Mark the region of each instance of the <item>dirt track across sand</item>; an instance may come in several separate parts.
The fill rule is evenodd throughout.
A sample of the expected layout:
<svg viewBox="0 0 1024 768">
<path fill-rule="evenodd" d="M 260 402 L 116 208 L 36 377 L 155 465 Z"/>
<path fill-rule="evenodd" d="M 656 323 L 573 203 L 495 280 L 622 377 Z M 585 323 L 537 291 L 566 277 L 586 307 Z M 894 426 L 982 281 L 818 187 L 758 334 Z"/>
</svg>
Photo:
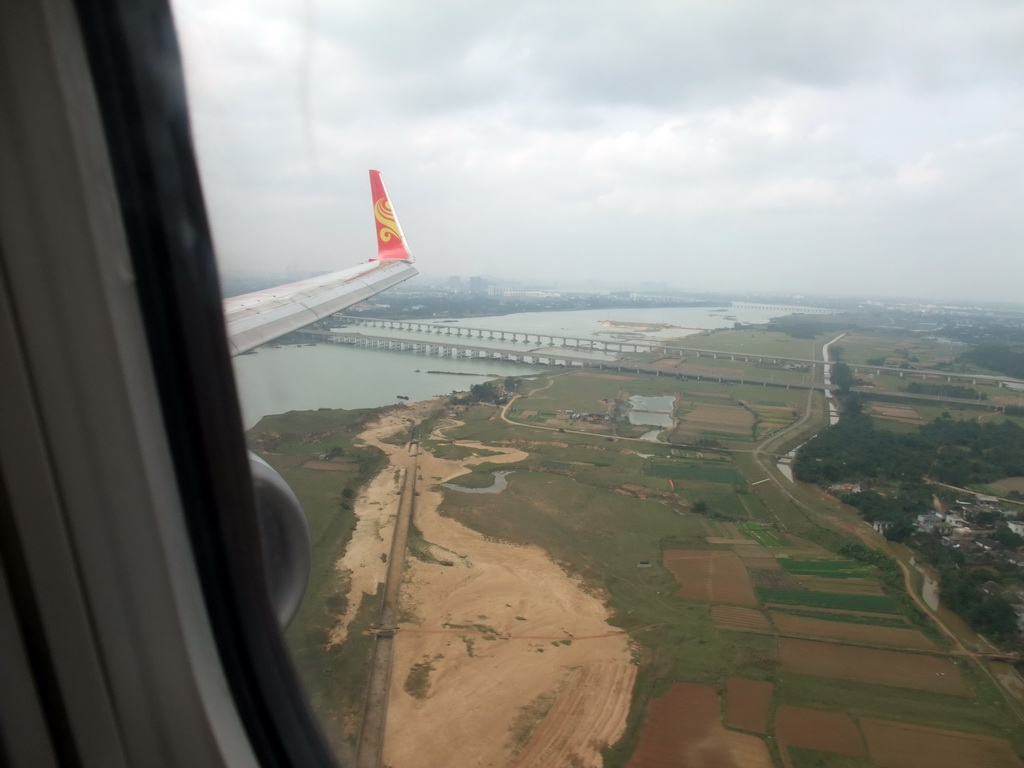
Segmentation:
<svg viewBox="0 0 1024 768">
<path fill-rule="evenodd" d="M 606 607 L 537 548 L 495 543 L 437 513 L 443 492 L 430 484 L 450 480 L 475 462 L 512 463 L 527 457 L 520 451 L 481 445 L 489 450 L 504 450 L 502 455 L 456 462 L 438 459 L 424 453 L 419 456 L 421 482 L 414 523 L 446 566 L 409 559 L 401 599 L 404 620 L 396 636 L 383 764 L 397 768 L 443 765 L 504 766 L 601 765 L 600 748 L 617 740 L 624 730 L 636 669 L 631 662 L 627 636 L 608 624 Z M 393 471 L 410 463 L 408 449 L 379 441 L 425 415 L 432 404 L 417 404 L 385 418 L 362 434 L 364 441 L 388 453 L 392 465 L 373 481 L 356 506 L 360 521 L 348 551 L 339 566 L 353 570 L 352 588 L 373 593 L 385 570 L 379 554 L 387 551 L 396 490 Z M 407 685 L 413 674 L 418 676 L 418 685 Z"/>
</svg>

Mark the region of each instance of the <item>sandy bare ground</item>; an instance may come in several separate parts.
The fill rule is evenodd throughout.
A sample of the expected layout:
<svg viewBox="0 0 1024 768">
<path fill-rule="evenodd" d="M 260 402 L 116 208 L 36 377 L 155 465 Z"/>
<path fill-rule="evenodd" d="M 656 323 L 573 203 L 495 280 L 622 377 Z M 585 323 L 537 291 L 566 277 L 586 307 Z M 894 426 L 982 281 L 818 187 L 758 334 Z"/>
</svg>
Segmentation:
<svg viewBox="0 0 1024 768">
<path fill-rule="evenodd" d="M 522 451 L 459 441 L 459 445 L 503 451 L 501 455 L 452 462 L 424 454 L 419 455 L 420 481 L 414 522 L 439 559 L 455 562 L 452 568 L 409 559 L 401 602 L 408 619 L 396 636 L 383 764 L 395 768 L 449 765 L 502 766 L 601 765 L 599 749 L 617 740 L 624 731 L 635 674 L 626 635 L 607 623 L 608 613 L 601 600 L 583 590 L 578 580 L 566 574 L 539 549 L 486 541 L 484 537 L 436 513 L 443 494 L 431 486 L 464 473 L 472 463 L 513 463 L 527 457 Z M 352 589 L 373 593 L 386 570 L 379 554 L 387 551 L 396 497 L 394 470 L 405 466 L 411 458 L 405 447 L 380 443 L 380 439 L 406 426 L 406 418 L 420 418 L 432 405 L 417 404 L 385 418 L 362 434 L 362 439 L 388 453 L 392 465 L 373 481 L 356 505 L 359 522 L 348 551 L 339 566 L 352 571 Z M 428 682 L 416 698 L 404 689 L 414 664 L 430 663 Z"/>
</svg>

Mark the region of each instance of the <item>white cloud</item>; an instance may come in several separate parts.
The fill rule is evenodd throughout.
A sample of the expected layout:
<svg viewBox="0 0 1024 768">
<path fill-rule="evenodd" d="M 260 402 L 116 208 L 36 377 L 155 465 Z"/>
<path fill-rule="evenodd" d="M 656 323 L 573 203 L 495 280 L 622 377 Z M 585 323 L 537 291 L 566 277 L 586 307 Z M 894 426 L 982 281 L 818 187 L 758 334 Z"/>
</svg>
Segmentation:
<svg viewBox="0 0 1024 768">
<path fill-rule="evenodd" d="M 625 280 L 642 268 L 705 288 L 776 288 L 894 292 L 1014 299 L 1023 271 L 1019 206 L 1024 186 L 1024 5 L 996 0 L 800 0 L 780 6 L 745 0 L 528 2 L 512 4 L 386 0 L 306 3 L 179 0 L 176 7 L 185 48 L 194 126 L 223 260 L 233 264 L 337 266 L 339 256 L 371 245 L 364 169 L 381 167 L 425 271 L 568 277 L 585 258 L 589 272 Z M 996 285 L 970 279 L 981 270 L 1005 275 Z M 892 287 L 877 277 L 895 275 Z"/>
</svg>

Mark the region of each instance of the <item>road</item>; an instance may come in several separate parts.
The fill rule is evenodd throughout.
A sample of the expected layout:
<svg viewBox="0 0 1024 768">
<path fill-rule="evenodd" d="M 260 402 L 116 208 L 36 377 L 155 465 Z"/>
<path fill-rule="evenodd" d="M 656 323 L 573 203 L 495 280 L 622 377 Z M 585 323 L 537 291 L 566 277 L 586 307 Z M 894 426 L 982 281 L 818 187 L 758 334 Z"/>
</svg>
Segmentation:
<svg viewBox="0 0 1024 768">
<path fill-rule="evenodd" d="M 380 768 L 385 735 L 394 641 L 397 624 L 400 590 L 403 577 L 409 528 L 414 512 L 416 492 L 418 441 L 412 441 L 409 447 L 410 460 L 406 463 L 393 536 L 389 556 L 383 597 L 377 626 L 357 750 L 356 768 Z"/>
</svg>

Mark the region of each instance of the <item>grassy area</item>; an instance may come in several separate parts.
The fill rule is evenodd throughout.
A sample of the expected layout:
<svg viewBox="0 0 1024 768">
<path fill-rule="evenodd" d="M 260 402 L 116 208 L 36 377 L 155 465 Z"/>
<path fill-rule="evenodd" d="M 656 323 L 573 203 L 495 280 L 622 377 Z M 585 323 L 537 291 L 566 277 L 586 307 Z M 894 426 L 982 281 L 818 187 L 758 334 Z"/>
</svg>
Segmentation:
<svg viewBox="0 0 1024 768">
<path fill-rule="evenodd" d="M 1024 477 L 1009 477 L 987 484 L 987 487 L 994 493 L 1000 496 L 1005 496 L 1013 491 L 1024 494 Z"/>
<path fill-rule="evenodd" d="M 746 484 L 742 475 L 734 468 L 728 465 L 722 466 L 718 463 L 704 463 L 653 461 L 649 471 L 652 476 L 670 478 L 674 480 L 723 484 L 746 488 Z"/>
<path fill-rule="evenodd" d="M 433 455 L 439 458 L 455 461 L 475 457 L 484 457 L 496 455 L 500 455 L 500 452 L 454 444 L 449 442 L 429 441 L 424 445 L 425 449 L 430 451 Z"/>
<path fill-rule="evenodd" d="M 789 752 L 792 768 L 867 768 L 870 764 L 865 757 L 845 755 L 817 750 L 794 747 L 789 747 Z"/>
<path fill-rule="evenodd" d="M 677 491 L 693 505 L 703 501 L 707 506 L 707 511 L 700 514 L 710 517 L 724 516 L 736 520 L 742 520 L 748 516 L 748 510 L 743 504 L 741 497 L 730 488 L 726 486 L 708 484 L 679 490 L 677 485 Z"/>
<path fill-rule="evenodd" d="M 724 329 L 704 333 L 686 338 L 683 342 L 686 346 L 732 353 L 753 354 L 808 359 L 813 357 L 815 346 L 832 337 L 836 334 L 824 334 L 814 339 L 798 339 L 784 333 L 759 330 L 742 330 Z"/>
<path fill-rule="evenodd" d="M 492 472 L 481 469 L 476 470 L 449 480 L 449 484 L 465 488 L 487 488 L 493 486 L 495 482 L 495 476 Z"/>
</svg>

